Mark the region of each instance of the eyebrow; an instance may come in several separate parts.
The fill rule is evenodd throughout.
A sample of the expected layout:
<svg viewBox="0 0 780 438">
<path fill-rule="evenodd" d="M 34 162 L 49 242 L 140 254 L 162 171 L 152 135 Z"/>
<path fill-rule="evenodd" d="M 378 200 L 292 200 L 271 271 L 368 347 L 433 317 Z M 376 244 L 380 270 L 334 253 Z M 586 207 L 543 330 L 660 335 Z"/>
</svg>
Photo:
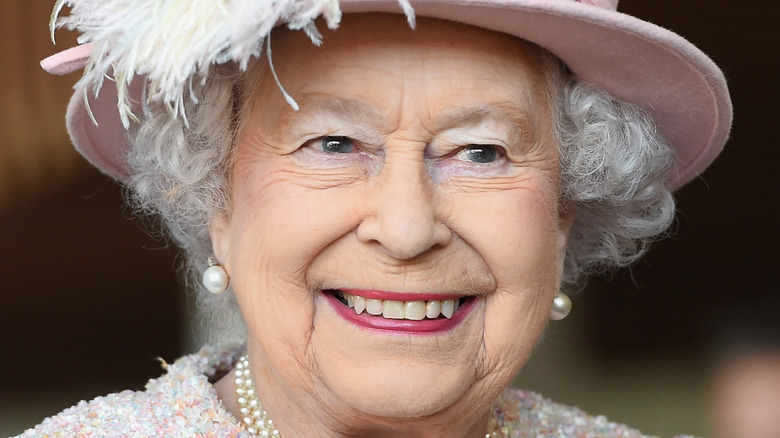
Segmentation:
<svg viewBox="0 0 780 438">
<path fill-rule="evenodd" d="M 385 115 L 375 106 L 369 102 L 361 99 L 353 98 L 344 98 L 314 93 L 305 95 L 298 99 L 300 106 L 300 110 L 296 112 L 291 111 L 282 116 L 280 120 L 283 125 L 290 122 L 293 117 L 305 116 L 312 117 L 320 117 L 324 115 L 348 121 L 353 124 L 357 124 L 366 127 L 375 127 L 385 119 Z"/>
<path fill-rule="evenodd" d="M 536 120 L 533 114 L 520 110 L 512 103 L 488 103 L 465 107 L 451 108 L 445 109 L 436 121 L 436 130 L 443 130 L 461 126 L 472 126 L 489 121 L 494 121 L 506 123 L 511 127 L 513 141 L 531 142 L 535 140 L 535 133 Z"/>
<path fill-rule="evenodd" d="M 512 141 L 526 143 L 534 142 L 536 138 L 536 133 L 534 128 L 536 120 L 533 115 L 518 108 L 514 103 L 486 103 L 463 107 L 445 108 L 434 122 L 434 129 L 438 131 L 465 126 L 475 126 L 488 121 L 495 121 L 507 124 L 511 129 Z M 358 125 L 364 128 L 384 132 L 391 130 L 391 126 L 383 126 L 386 115 L 377 107 L 370 102 L 359 98 L 346 98 L 317 93 L 309 93 L 299 98 L 300 111 L 289 111 L 280 118 L 280 126 L 284 126 L 292 121 L 294 117 L 304 116 L 313 117 L 320 117 L 324 114 Z"/>
</svg>

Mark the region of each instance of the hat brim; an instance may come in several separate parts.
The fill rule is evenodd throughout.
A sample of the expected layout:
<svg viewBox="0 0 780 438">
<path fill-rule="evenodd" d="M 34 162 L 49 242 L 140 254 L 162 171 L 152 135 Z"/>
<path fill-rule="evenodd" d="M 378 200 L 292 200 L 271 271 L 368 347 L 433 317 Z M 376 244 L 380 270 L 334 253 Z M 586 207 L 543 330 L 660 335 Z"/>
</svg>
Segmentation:
<svg viewBox="0 0 780 438">
<path fill-rule="evenodd" d="M 675 150 L 677 159 L 667 178 L 667 187 L 676 189 L 695 178 L 714 160 L 728 139 L 732 117 L 732 107 L 723 73 L 707 56 L 686 40 L 673 32 L 625 14 L 572 1 L 547 0 L 419 0 L 412 2 L 416 15 L 459 22 L 512 35 L 533 42 L 559 57 L 577 77 L 597 84 L 616 97 L 638 105 L 652 116 L 659 131 Z M 128 145 L 127 136 L 118 116 L 116 89 L 108 80 L 97 98 L 88 94 L 89 105 L 98 125 L 94 124 L 86 110 L 84 90 L 76 90 L 68 109 L 68 130 L 77 149 L 94 165 L 107 174 L 119 180 L 126 180 L 129 175 L 125 160 Z M 373 12 L 402 13 L 396 0 L 340 0 L 343 13 L 362 13 Z M 137 79 L 131 85 L 133 95 L 140 97 L 142 81 Z"/>
</svg>

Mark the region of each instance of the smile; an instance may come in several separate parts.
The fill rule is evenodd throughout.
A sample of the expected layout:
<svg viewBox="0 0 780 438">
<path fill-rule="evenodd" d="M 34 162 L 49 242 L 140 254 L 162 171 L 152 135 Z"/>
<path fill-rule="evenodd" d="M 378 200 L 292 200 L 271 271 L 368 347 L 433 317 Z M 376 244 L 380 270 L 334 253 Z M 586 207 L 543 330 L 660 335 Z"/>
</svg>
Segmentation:
<svg viewBox="0 0 780 438">
<path fill-rule="evenodd" d="M 327 297 L 338 313 L 351 322 L 362 327 L 387 331 L 412 332 L 435 332 L 447 330 L 457 325 L 465 316 L 476 301 L 474 296 L 446 296 L 446 299 L 430 299 L 437 295 L 403 294 L 375 291 L 360 291 L 360 295 L 342 290 L 324 290 L 324 296 Z M 390 298 L 404 298 L 413 298 L 405 300 Z"/>
<path fill-rule="evenodd" d="M 342 303 L 347 305 L 354 310 L 357 315 L 362 314 L 364 311 L 370 315 L 379 316 L 390 319 L 403 319 L 414 320 L 433 319 L 443 316 L 448 319 L 452 318 L 453 314 L 459 308 L 460 299 L 436 300 L 430 300 L 426 301 L 422 300 L 403 301 L 386 299 L 366 298 L 359 295 L 355 295 L 342 291 L 336 291 L 336 296 Z"/>
</svg>

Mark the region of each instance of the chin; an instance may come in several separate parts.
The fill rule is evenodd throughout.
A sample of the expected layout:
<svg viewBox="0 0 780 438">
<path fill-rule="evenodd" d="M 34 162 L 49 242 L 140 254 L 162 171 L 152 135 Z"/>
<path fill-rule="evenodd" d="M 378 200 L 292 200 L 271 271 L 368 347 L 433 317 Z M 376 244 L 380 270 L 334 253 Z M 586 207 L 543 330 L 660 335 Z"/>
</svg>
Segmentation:
<svg viewBox="0 0 780 438">
<path fill-rule="evenodd" d="M 329 305 L 324 305 L 315 323 L 314 352 L 316 357 L 315 361 L 322 384 L 339 403 L 363 414 L 388 419 L 428 417 L 444 411 L 469 398 L 482 371 L 479 367 L 484 353 L 482 344 L 484 303 L 480 300 L 471 308 L 462 310 L 468 315 L 453 328 L 438 333 L 397 332 L 369 329 L 345 320 Z"/>
<path fill-rule="evenodd" d="M 474 373 L 471 367 L 422 364 L 401 364 L 397 362 L 393 363 L 353 367 L 348 367 L 337 377 L 326 382 L 339 400 L 348 406 L 367 415 L 389 419 L 409 419 L 433 416 L 446 410 L 468 398 L 469 391 L 473 389 L 475 384 Z"/>
</svg>

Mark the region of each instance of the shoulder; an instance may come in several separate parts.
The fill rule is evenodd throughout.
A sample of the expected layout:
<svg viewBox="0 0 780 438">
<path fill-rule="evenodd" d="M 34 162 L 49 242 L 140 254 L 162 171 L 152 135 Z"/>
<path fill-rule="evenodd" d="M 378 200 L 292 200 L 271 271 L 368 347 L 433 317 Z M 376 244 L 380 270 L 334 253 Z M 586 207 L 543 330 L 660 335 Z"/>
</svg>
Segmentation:
<svg viewBox="0 0 780 438">
<path fill-rule="evenodd" d="M 208 379 L 220 370 L 232 367 L 237 351 L 233 349 L 217 349 L 206 347 L 198 353 L 181 358 L 173 364 L 163 364 L 166 374 L 148 382 L 144 391 L 124 391 L 78 404 L 44 420 L 40 425 L 23 433 L 18 438 L 61 437 L 191 436 L 218 437 L 243 437 L 248 436 L 242 427 L 223 407 Z"/>
<path fill-rule="evenodd" d="M 494 404 L 490 430 L 495 431 L 490 438 L 510 438 L 533 437 L 537 438 L 554 437 L 589 437 L 612 438 L 650 438 L 636 430 L 621 424 L 608 421 L 604 416 L 592 416 L 577 408 L 556 403 L 533 392 L 511 388 L 504 391 Z M 677 438 L 686 438 L 682 436 Z"/>
</svg>

